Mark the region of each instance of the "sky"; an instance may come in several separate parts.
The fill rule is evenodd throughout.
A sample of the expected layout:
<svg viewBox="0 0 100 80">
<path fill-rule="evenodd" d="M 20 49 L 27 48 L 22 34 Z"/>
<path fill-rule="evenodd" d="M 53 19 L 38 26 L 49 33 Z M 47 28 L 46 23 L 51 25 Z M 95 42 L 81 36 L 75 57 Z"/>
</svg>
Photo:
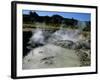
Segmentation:
<svg viewBox="0 0 100 80">
<path fill-rule="evenodd" d="M 91 19 L 91 14 L 89 13 L 81 13 L 75 12 L 77 13 L 71 12 L 60 12 L 46 11 L 34 11 L 40 16 L 51 16 L 56 14 L 61 16 L 65 18 L 72 18 L 76 19 L 80 21 L 90 21 Z M 32 10 L 23 10 L 23 14 L 30 14 L 28 13 Z"/>
</svg>

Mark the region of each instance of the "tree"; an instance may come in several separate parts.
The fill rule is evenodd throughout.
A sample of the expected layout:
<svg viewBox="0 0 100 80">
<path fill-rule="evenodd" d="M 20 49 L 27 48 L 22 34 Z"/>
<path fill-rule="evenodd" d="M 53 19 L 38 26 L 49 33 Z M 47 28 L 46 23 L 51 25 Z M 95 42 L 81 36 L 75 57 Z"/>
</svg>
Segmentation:
<svg viewBox="0 0 100 80">
<path fill-rule="evenodd" d="M 61 23 L 62 21 L 62 16 L 58 15 L 53 15 L 51 18 L 51 22 L 54 23 Z"/>
<path fill-rule="evenodd" d="M 31 22 L 33 22 L 38 21 L 38 17 L 39 17 L 37 13 L 35 12 L 30 11 L 30 14 L 29 12 Z"/>
<path fill-rule="evenodd" d="M 79 22 L 73 18 L 71 19 L 65 18 L 64 20 L 64 24 L 65 23 L 67 27 L 72 28 L 76 28 L 76 24 Z"/>
<path fill-rule="evenodd" d="M 82 30 L 87 31 L 91 31 L 91 22 L 89 21 L 85 21 L 86 25 L 86 27 Z"/>
</svg>

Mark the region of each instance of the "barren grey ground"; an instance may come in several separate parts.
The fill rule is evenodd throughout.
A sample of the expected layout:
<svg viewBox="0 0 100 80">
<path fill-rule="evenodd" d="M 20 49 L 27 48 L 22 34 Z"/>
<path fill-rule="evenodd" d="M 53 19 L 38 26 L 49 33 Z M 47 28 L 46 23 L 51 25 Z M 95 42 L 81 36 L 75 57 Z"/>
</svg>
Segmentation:
<svg viewBox="0 0 100 80">
<path fill-rule="evenodd" d="M 42 68 L 50 68 L 65 67 L 71 67 L 80 66 L 80 61 L 78 56 L 76 55 L 75 50 L 66 49 L 59 46 L 57 46 L 52 44 L 48 44 L 42 47 L 39 47 L 35 49 L 34 49 L 24 58 L 23 65 L 23 69 L 27 69 Z"/>
</svg>

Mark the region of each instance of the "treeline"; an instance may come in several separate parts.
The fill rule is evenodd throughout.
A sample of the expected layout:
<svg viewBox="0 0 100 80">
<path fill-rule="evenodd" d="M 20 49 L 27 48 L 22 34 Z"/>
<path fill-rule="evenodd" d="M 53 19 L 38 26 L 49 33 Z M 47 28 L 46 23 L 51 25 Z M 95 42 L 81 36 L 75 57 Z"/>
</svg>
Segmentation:
<svg viewBox="0 0 100 80">
<path fill-rule="evenodd" d="M 23 14 L 23 23 L 28 24 L 34 24 L 36 22 L 43 23 L 43 22 L 47 24 L 47 25 L 51 25 L 56 27 L 57 25 L 57 27 L 61 25 L 62 24 L 64 24 L 63 27 L 69 27 L 70 25 L 70 28 L 78 28 L 77 23 L 78 25 L 78 20 L 77 20 L 73 18 L 69 19 L 70 18 L 65 18 L 61 16 L 56 14 L 50 17 L 51 16 L 40 16 L 35 12 L 30 11 L 30 13 L 26 15 L 27 14 Z M 90 27 L 90 21 L 86 21 L 86 25 L 89 29 Z M 85 30 L 90 30 L 88 29 L 87 29 Z"/>
</svg>

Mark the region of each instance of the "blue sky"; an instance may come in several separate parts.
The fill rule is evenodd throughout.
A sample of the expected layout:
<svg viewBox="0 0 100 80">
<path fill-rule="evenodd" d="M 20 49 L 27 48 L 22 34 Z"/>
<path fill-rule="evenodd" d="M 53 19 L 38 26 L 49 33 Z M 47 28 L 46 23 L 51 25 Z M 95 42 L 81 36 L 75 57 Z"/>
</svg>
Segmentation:
<svg viewBox="0 0 100 80">
<path fill-rule="evenodd" d="M 44 11 L 34 11 L 40 16 L 51 16 L 56 14 L 61 16 L 65 18 L 72 18 L 82 21 L 90 21 L 91 19 L 91 14 L 87 13 L 81 13 L 67 12 L 58 12 Z M 23 14 L 30 14 L 28 13 L 32 10 L 23 10 Z"/>
</svg>

